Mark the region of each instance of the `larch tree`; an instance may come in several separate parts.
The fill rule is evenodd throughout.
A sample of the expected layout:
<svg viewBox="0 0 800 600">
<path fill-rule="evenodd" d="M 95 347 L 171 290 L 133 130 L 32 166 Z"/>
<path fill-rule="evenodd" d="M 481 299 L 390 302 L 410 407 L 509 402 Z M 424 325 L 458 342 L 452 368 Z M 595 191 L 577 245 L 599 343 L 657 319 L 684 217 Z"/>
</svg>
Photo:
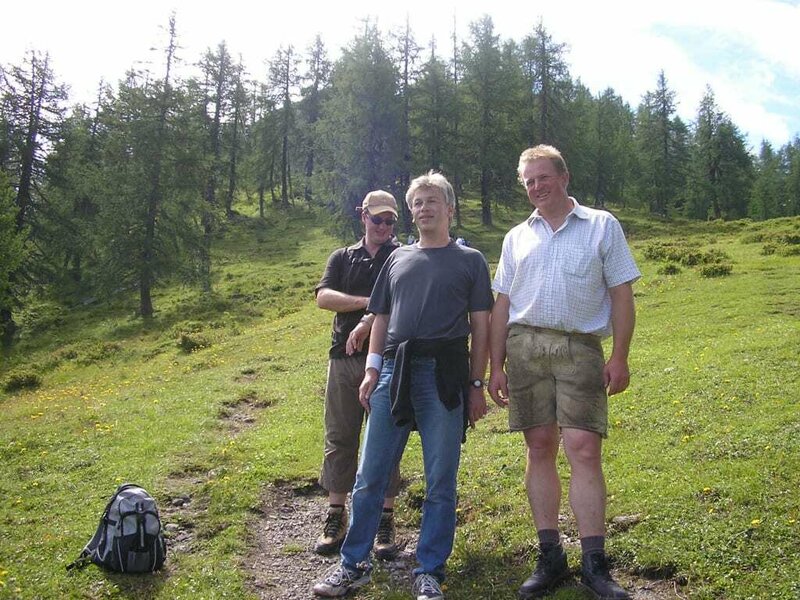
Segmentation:
<svg viewBox="0 0 800 600">
<path fill-rule="evenodd" d="M 688 148 L 688 130 L 685 125 L 676 115 L 676 93 L 668 87 L 666 77 L 663 70 L 659 74 L 656 90 L 646 93 L 637 113 L 636 135 L 638 144 L 640 171 L 639 178 L 640 194 L 647 198 L 651 213 L 667 217 L 669 207 L 680 205 L 680 195 L 684 187 Z"/>
<path fill-rule="evenodd" d="M 567 151 L 565 143 L 567 139 L 565 128 L 567 119 L 566 110 L 570 95 L 571 81 L 568 67 L 565 56 L 567 49 L 566 43 L 555 43 L 540 19 L 533 33 L 525 37 L 521 44 L 521 67 L 525 78 L 526 88 L 525 106 L 522 112 L 525 116 L 523 126 L 523 133 L 528 145 L 546 143 Z"/>
<path fill-rule="evenodd" d="M 11 346 L 16 327 L 12 317 L 12 310 L 17 302 L 19 295 L 15 289 L 15 275 L 23 263 L 25 252 L 25 244 L 26 230 L 17 231 L 16 220 L 16 206 L 14 202 L 14 192 L 6 174 L 0 169 L 0 311 L 5 311 L 4 319 L 0 323 L 0 344 L 5 347 Z"/>
<path fill-rule="evenodd" d="M 226 43 L 222 41 L 215 51 L 207 50 L 199 64 L 202 79 L 188 82 L 190 89 L 196 89 L 197 97 L 195 101 L 199 111 L 205 139 L 204 148 L 206 171 L 203 194 L 205 202 L 201 216 L 203 235 L 198 251 L 198 275 L 203 293 L 211 293 L 211 248 L 213 238 L 217 225 L 224 165 L 222 132 L 223 123 L 227 120 L 231 105 L 233 65 Z M 231 215 L 231 208 L 225 204 L 226 214 Z"/>
<path fill-rule="evenodd" d="M 424 171 L 432 169 L 441 170 L 451 173 L 455 171 L 454 132 L 455 114 L 454 116 L 455 85 L 447 70 L 447 65 L 436 54 L 435 45 L 431 42 L 429 59 L 422 65 L 419 77 L 414 86 L 411 114 L 411 126 L 414 142 L 412 154 L 414 158 L 412 167 L 417 171 Z"/>
<path fill-rule="evenodd" d="M 786 198 L 787 208 L 786 212 L 787 216 L 795 216 L 800 215 L 800 137 L 795 137 L 793 141 L 784 147 L 784 158 L 787 170 L 786 183 Z"/>
<path fill-rule="evenodd" d="M 13 65 L 0 71 L 0 122 L 3 130 L 0 136 L 0 165 L 15 191 L 14 198 L 15 213 L 14 217 L 15 229 L 18 234 L 26 230 L 26 236 L 36 243 L 46 202 L 42 191 L 46 175 L 46 155 L 48 150 L 60 137 L 65 111 L 63 104 L 67 97 L 65 88 L 56 82 L 55 76 L 50 66 L 49 55 L 32 50 L 25 58 L 22 65 Z M 30 276 L 38 265 L 38 254 L 30 253 L 28 260 L 9 276 L 15 283 L 15 289 L 21 289 L 21 280 L 32 281 Z M 16 329 L 11 303 L 0 304 L 0 330 L 11 339 Z"/>
<path fill-rule="evenodd" d="M 279 131 L 281 148 L 280 153 L 280 203 L 282 207 L 288 207 L 289 203 L 291 182 L 290 144 L 290 136 L 294 135 L 295 113 L 293 102 L 293 97 L 300 80 L 298 72 L 298 67 L 300 60 L 295 54 L 293 47 L 290 45 L 286 48 L 280 47 L 269 62 L 268 79 L 268 86 L 272 98 L 279 113 Z"/>
<path fill-rule="evenodd" d="M 338 199 L 339 215 L 350 225 L 355 233 L 358 229 L 358 222 L 355 218 L 355 209 L 368 191 L 376 189 L 389 189 L 400 171 L 401 153 L 399 137 L 402 108 L 397 87 L 400 76 L 383 40 L 374 24 L 366 23 L 363 34 L 358 36 L 345 48 L 333 67 L 330 92 L 324 104 L 318 130 L 321 149 L 325 156 L 325 184 L 332 196 Z"/>
<path fill-rule="evenodd" d="M 204 145 L 208 139 L 198 124 L 195 96 L 187 92 L 186 86 L 176 83 L 173 72 L 177 43 L 173 16 L 170 20 L 169 38 L 165 51 L 165 69 L 163 78 L 152 80 L 147 76 L 131 71 L 119 86 L 117 95 L 101 116 L 108 131 L 102 158 L 104 187 L 98 214 L 98 232 L 105 289 L 110 291 L 131 286 L 139 290 L 139 312 L 145 319 L 153 316 L 152 294 L 157 281 L 167 277 L 197 278 L 196 262 L 203 232 L 201 219 L 206 204 L 202 191 L 206 182 Z"/>
<path fill-rule="evenodd" d="M 248 146 L 246 138 L 249 132 L 248 113 L 247 108 L 249 100 L 244 79 L 245 70 L 241 62 L 240 62 L 234 65 L 231 89 L 231 108 L 230 117 L 226 124 L 224 132 L 228 147 L 227 170 L 227 187 L 225 193 L 225 203 L 226 211 L 229 217 L 233 214 L 233 204 L 238 185 L 238 178 L 241 156 Z"/>
<path fill-rule="evenodd" d="M 413 86 L 419 74 L 416 66 L 420 50 L 412 34 L 409 19 L 407 15 L 405 26 L 401 31 L 395 34 L 397 69 L 400 75 L 399 88 L 400 100 L 402 104 L 402 115 L 400 121 L 400 159 L 399 170 L 394 187 L 394 195 L 401 198 L 405 193 L 411 180 L 412 154 L 412 144 L 411 111 Z M 411 216 L 407 206 L 404 202 L 400 202 L 400 212 L 405 230 L 409 232 L 411 225 Z"/>
<path fill-rule="evenodd" d="M 780 158 L 769 142 L 763 140 L 756 166 L 756 174 L 749 206 L 749 217 L 758 220 L 764 220 L 783 216 L 781 208 L 782 188 L 782 179 L 780 165 Z"/>
<path fill-rule="evenodd" d="M 742 136 L 724 113 L 718 109 L 712 90 L 708 86 L 699 107 L 694 131 L 684 213 L 691 218 L 700 219 L 742 218 L 746 215 L 752 172 L 752 165 Z"/>
<path fill-rule="evenodd" d="M 501 102 L 502 74 L 502 54 L 498 35 L 495 34 L 493 21 L 488 15 L 470 25 L 471 38 L 469 43 L 464 45 L 463 57 L 465 69 L 464 78 L 467 113 L 471 116 L 464 124 L 468 132 L 468 138 L 473 151 L 473 163 L 480 184 L 481 222 L 485 225 L 492 225 L 491 200 L 491 181 L 493 173 L 493 147 L 497 141 L 495 128 Z"/>
<path fill-rule="evenodd" d="M 307 203 L 311 204 L 314 199 L 313 180 L 315 169 L 317 146 L 317 124 L 321 116 L 322 104 L 330 78 L 331 66 L 324 43 L 318 34 L 307 52 L 306 69 L 303 79 L 304 85 L 301 90 L 301 98 L 300 111 L 303 116 L 301 130 L 301 136 L 305 155 L 304 166 L 304 197 Z"/>
</svg>

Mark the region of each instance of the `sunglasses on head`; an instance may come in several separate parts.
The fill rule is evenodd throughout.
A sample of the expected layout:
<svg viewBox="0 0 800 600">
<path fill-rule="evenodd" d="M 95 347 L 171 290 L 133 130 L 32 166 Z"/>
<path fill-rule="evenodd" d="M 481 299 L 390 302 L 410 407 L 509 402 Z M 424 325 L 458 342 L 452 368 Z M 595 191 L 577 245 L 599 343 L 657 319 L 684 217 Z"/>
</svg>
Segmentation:
<svg viewBox="0 0 800 600">
<path fill-rule="evenodd" d="M 367 215 L 373 224 L 378 225 L 385 224 L 390 227 L 395 225 L 397 221 L 394 217 L 382 218 L 378 216 L 367 214 Z"/>
</svg>

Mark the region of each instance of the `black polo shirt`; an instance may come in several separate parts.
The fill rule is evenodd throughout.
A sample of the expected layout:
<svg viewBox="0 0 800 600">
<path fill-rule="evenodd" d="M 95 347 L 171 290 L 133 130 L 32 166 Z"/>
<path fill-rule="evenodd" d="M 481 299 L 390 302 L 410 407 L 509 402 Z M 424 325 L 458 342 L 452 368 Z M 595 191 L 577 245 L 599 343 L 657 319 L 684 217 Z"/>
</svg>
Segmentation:
<svg viewBox="0 0 800 600">
<path fill-rule="evenodd" d="M 351 246 L 335 250 L 330 256 L 323 276 L 315 290 L 315 294 L 324 287 L 350 295 L 361 296 L 370 296 L 377 277 L 387 258 L 400 245 L 393 239 L 388 241 L 380 247 L 375 257 L 371 257 L 364 245 L 363 237 L 359 242 Z M 342 313 L 336 312 L 333 322 L 332 341 L 329 355 L 331 359 L 346 357 L 345 348 L 346 340 L 361 318 L 365 314 L 364 310 Z M 366 354 L 369 346 L 365 343 L 360 354 Z"/>
</svg>

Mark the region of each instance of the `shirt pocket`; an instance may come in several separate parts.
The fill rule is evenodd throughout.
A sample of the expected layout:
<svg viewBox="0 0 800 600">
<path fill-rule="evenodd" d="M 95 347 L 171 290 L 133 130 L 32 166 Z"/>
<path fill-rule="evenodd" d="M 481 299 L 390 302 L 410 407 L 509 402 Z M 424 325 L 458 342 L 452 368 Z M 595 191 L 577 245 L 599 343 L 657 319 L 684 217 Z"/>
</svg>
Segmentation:
<svg viewBox="0 0 800 600">
<path fill-rule="evenodd" d="M 578 278 L 584 278 L 591 272 L 595 258 L 592 252 L 584 248 L 577 248 L 573 247 L 567 249 L 564 254 L 563 263 L 563 270 L 565 274 Z"/>
</svg>

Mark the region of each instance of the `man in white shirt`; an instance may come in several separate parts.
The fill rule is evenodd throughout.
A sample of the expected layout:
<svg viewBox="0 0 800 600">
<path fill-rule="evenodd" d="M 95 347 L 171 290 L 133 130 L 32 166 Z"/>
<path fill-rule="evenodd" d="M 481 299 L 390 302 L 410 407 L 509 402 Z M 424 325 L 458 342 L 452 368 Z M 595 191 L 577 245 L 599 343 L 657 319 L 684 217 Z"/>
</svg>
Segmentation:
<svg viewBox="0 0 800 600">
<path fill-rule="evenodd" d="M 542 144 L 522 152 L 518 172 L 534 210 L 530 217 L 507 233 L 493 284 L 497 297 L 491 316 L 489 394 L 499 406 L 508 406 L 510 430 L 523 432 L 527 447 L 526 487 L 541 548 L 535 570 L 519 589 L 521 599 L 537 597 L 556 587 L 569 575 L 566 554 L 560 543 L 558 526 L 561 486 L 556 464 L 560 438 L 571 468 L 569 499 L 578 525 L 582 548 L 582 583 L 598 598 L 620 600 L 630 597 L 610 576 L 604 548 L 606 491 L 601 462 L 602 438 L 607 436 L 607 396 L 624 391 L 629 383 L 628 355 L 635 319 L 632 285 L 640 276 L 618 221 L 610 213 L 581 206 L 567 192 L 569 173 L 559 150 Z M 605 362 L 600 339 L 613 334 L 612 354 Z"/>
</svg>

